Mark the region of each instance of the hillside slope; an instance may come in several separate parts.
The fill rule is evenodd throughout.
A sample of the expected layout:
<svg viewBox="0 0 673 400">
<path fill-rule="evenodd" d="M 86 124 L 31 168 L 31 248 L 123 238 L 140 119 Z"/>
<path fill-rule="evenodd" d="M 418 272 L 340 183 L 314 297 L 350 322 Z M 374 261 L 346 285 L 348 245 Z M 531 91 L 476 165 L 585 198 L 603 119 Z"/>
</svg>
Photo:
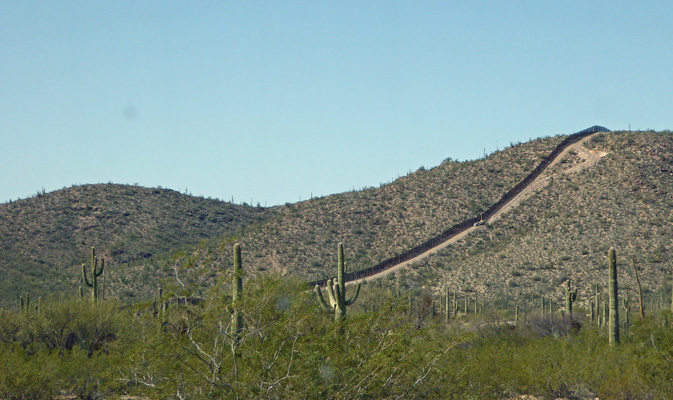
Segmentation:
<svg viewBox="0 0 673 400">
<path fill-rule="evenodd" d="M 335 254 L 337 242 L 343 242 L 351 270 L 366 268 L 411 248 L 438 234 L 458 222 L 474 217 L 496 201 L 531 171 L 562 138 L 547 138 L 514 146 L 494 154 L 485 159 L 466 162 L 455 162 L 448 160 L 436 167 L 428 170 L 422 168 L 389 184 L 367 189 L 320 198 L 296 204 L 280 213 L 277 219 L 270 221 L 261 229 L 247 231 L 239 240 L 244 249 L 250 249 L 253 255 L 248 264 L 255 270 L 269 269 L 280 274 L 292 274 L 309 280 L 322 278 L 327 274 L 333 274 L 332 267 L 336 265 Z"/>
<path fill-rule="evenodd" d="M 568 155 L 546 173 L 544 183 L 528 197 L 520 200 L 482 232 L 471 236 L 424 260 L 383 279 L 382 285 L 405 290 L 424 288 L 438 293 L 447 286 L 462 293 L 478 293 L 479 297 L 491 300 L 502 297 L 546 294 L 560 300 L 563 283 L 569 277 L 580 289 L 580 302 L 585 304 L 595 283 L 605 289 L 605 255 L 610 246 L 616 246 L 620 259 L 620 286 L 634 296 L 634 277 L 627 256 L 635 252 L 648 297 L 663 292 L 670 305 L 669 277 L 673 271 L 668 260 L 673 247 L 673 174 L 673 135 L 669 132 L 615 132 L 597 134 Z M 418 171 L 382 187 L 337 195 L 293 205 L 258 229 L 248 230 L 241 236 L 229 239 L 242 242 L 249 272 L 269 271 L 299 276 L 307 280 L 334 275 L 336 242 L 346 243 L 346 258 L 350 269 L 364 268 L 418 244 L 458 221 L 474 216 L 508 190 L 563 138 L 547 138 L 508 148 L 485 159 L 462 163 L 446 162 L 436 168 Z M 198 264 L 206 270 L 230 264 L 229 246 L 225 246 L 217 264 L 199 263 L 199 251 L 192 254 L 189 265 Z"/>
<path fill-rule="evenodd" d="M 85 261 L 90 247 L 95 246 L 106 260 L 108 267 L 107 290 L 110 295 L 123 297 L 146 296 L 166 277 L 172 276 L 171 282 L 192 290 L 202 290 L 212 283 L 218 268 L 230 261 L 229 246 L 220 246 L 237 240 L 242 243 L 249 272 L 270 271 L 312 279 L 323 276 L 331 267 L 337 242 L 344 241 L 351 268 L 363 268 L 422 242 L 458 221 L 475 215 L 497 199 L 531 170 L 563 138 L 555 136 L 517 145 L 496 153 L 485 159 L 466 162 L 447 161 L 429 171 L 423 168 L 382 187 L 354 191 L 264 210 L 190 197 L 173 191 L 116 185 L 87 185 L 63 190 L 0 206 L 0 267 L 8 278 L 3 281 L 0 292 L 6 301 L 30 290 L 35 296 L 69 287 L 72 292 L 81 282 L 76 266 Z M 224 235 L 218 245 L 214 238 Z M 193 247 L 203 239 L 207 243 Z"/>
<path fill-rule="evenodd" d="M 205 240 L 211 240 L 274 216 L 275 211 L 234 205 L 219 201 L 184 195 L 172 190 L 122 185 L 104 184 L 76 186 L 18 201 L 0 205 L 0 272 L 4 277 L 0 283 L 0 291 L 5 299 L 30 290 L 36 295 L 69 287 L 79 279 L 77 266 L 86 261 L 91 247 L 95 246 L 111 268 L 151 262 L 152 256 L 196 245 Z"/>
<path fill-rule="evenodd" d="M 604 292 L 607 283 L 606 260 L 607 251 L 612 245 L 617 249 L 620 290 L 634 298 L 636 289 L 631 257 L 635 253 L 640 276 L 649 299 L 665 300 L 670 306 L 673 246 L 673 135 L 669 132 L 616 132 L 608 134 L 599 134 L 587 142 L 586 149 L 589 154 L 598 155 L 583 169 L 572 168 L 581 161 L 581 155 L 576 154 L 557 167 L 545 186 L 532 196 L 524 200 L 485 231 L 467 238 L 459 245 L 450 247 L 407 270 L 405 280 L 432 288 L 436 293 L 445 285 L 462 292 L 479 292 L 484 298 L 512 295 L 519 297 L 527 295 L 554 294 L 555 299 L 562 299 L 563 282 L 569 278 L 580 288 L 581 302 L 586 303 L 595 290 L 593 285 L 598 284 Z"/>
<path fill-rule="evenodd" d="M 5 300 L 25 291 L 76 290 L 80 277 L 72 266 L 83 262 L 92 243 L 102 251 L 108 263 L 107 296 L 145 299 L 160 284 L 188 293 L 203 293 L 231 263 L 231 243 L 241 242 L 247 274 L 274 273 L 312 280 L 334 274 L 336 244 L 343 241 L 349 270 L 368 267 L 422 242 L 462 220 L 478 215 L 530 172 L 564 137 L 559 136 L 513 145 L 483 159 L 465 162 L 446 161 L 433 169 L 422 169 L 387 184 L 264 210 L 199 199 L 168 191 L 120 186 L 83 186 L 16 203 L 0 205 L 2 251 L 0 265 L 11 279 L 2 289 Z M 560 293 L 562 281 L 569 277 L 581 288 L 581 300 L 585 300 L 590 285 L 601 282 L 606 248 L 615 244 L 621 257 L 635 250 L 642 268 L 642 280 L 650 290 L 669 279 L 673 214 L 673 135 L 669 132 L 616 132 L 596 135 L 578 152 L 572 151 L 551 170 L 546 184 L 509 210 L 483 232 L 468 237 L 417 264 L 382 279 L 383 285 L 408 290 L 423 288 L 437 292 L 447 285 L 462 292 L 477 292 L 487 298 L 511 295 Z M 52 195 L 70 199 L 71 209 L 48 206 L 56 200 L 41 201 Z M 623 289 L 632 288 L 632 275 L 627 268 L 619 269 Z M 152 198 L 151 212 L 140 204 Z M 136 210 L 136 214 L 123 216 L 126 209 Z"/>
</svg>

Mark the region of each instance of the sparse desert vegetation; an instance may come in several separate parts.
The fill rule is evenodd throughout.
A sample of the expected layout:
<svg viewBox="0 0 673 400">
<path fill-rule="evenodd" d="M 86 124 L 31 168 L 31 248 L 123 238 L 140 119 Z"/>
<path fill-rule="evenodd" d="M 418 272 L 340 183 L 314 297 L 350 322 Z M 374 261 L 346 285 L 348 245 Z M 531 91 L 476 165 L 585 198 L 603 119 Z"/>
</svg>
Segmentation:
<svg viewBox="0 0 673 400">
<path fill-rule="evenodd" d="M 106 398 L 199 399 L 222 398 L 359 398 L 502 399 L 528 395 L 536 398 L 605 399 L 641 398 L 664 399 L 672 392 L 673 329 L 665 323 L 671 319 L 670 310 L 649 314 L 645 321 L 635 321 L 624 331 L 619 346 L 609 346 L 606 325 L 599 327 L 576 311 L 576 320 L 557 314 L 543 315 L 540 310 L 520 308 L 516 322 L 509 311 L 482 305 L 478 314 L 458 312 L 448 318 L 435 311 L 429 296 L 415 296 L 409 307 L 409 293 L 400 296 L 372 284 L 363 285 L 359 309 L 352 309 L 346 318 L 337 322 L 320 307 L 314 293 L 295 279 L 267 276 L 244 280 L 243 290 L 237 302 L 232 302 L 232 270 L 222 272 L 221 281 L 197 302 L 183 302 L 170 288 L 154 300 L 131 307 L 113 300 L 94 303 L 88 297 L 44 301 L 38 310 L 3 311 L 0 323 L 0 396 L 9 399 L 74 398 L 85 399 Z M 237 315 L 242 317 L 240 328 L 235 330 Z"/>
<path fill-rule="evenodd" d="M 672 273 L 670 260 L 673 214 L 673 134 L 666 132 L 600 132 L 575 148 L 543 175 L 535 187 L 486 227 L 402 270 L 362 284 L 357 301 L 349 302 L 347 318 L 334 318 L 324 310 L 347 300 L 356 289 L 335 284 L 330 301 L 320 303 L 306 281 L 335 275 L 337 243 L 344 242 L 344 267 L 351 270 L 369 266 L 415 246 L 460 221 L 479 215 L 525 176 L 564 138 L 546 138 L 512 146 L 483 159 L 466 162 L 446 161 L 436 168 L 422 169 L 378 188 L 369 188 L 267 209 L 196 198 L 170 191 L 109 184 L 80 186 L 0 205 L 0 270 L 6 276 L 0 289 L 4 306 L 0 326 L 0 356 L 8 367 L 0 372 L 0 393 L 3 398 L 52 398 L 57 395 L 84 398 L 359 398 L 516 398 L 524 394 L 541 398 L 667 398 L 673 390 Z M 106 270 L 98 280 L 99 301 L 78 297 L 82 268 L 93 245 Z M 609 312 L 608 248 L 616 248 L 616 281 L 612 307 L 620 313 Z M 233 243 L 240 243 L 246 272 L 233 273 Z M 244 278 L 244 290 L 233 296 L 234 276 Z M 636 270 L 640 278 L 645 318 L 641 319 Z M 335 297 L 346 289 L 349 297 Z"/>
</svg>

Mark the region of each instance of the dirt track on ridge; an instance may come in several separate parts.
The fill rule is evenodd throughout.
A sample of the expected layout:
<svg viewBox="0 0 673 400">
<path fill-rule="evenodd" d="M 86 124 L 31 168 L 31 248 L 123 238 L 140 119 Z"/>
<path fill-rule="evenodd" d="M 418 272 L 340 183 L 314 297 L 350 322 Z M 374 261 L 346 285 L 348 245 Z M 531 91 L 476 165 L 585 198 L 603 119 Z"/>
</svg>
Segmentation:
<svg viewBox="0 0 673 400">
<path fill-rule="evenodd" d="M 490 225 L 497 221 L 500 217 L 510 210 L 516 207 L 523 201 L 547 185 L 553 177 L 558 176 L 559 172 L 554 173 L 550 172 L 552 168 L 567 156 L 570 151 L 574 151 L 583 161 L 570 167 L 560 172 L 564 174 L 574 173 L 593 165 L 601 158 L 608 154 L 606 153 L 598 153 L 584 147 L 583 143 L 593 136 L 592 134 L 576 143 L 572 144 L 562 151 L 547 167 L 539 176 L 523 189 L 521 193 L 505 204 L 494 214 L 486 221 L 486 225 Z M 408 261 L 403 262 L 369 277 L 352 281 L 345 283 L 348 285 L 361 282 L 365 280 L 371 281 L 382 277 L 388 274 L 399 270 L 427 257 L 432 254 L 448 246 L 457 242 L 473 232 L 480 230 L 487 229 L 485 225 L 484 226 L 471 227 Z"/>
</svg>

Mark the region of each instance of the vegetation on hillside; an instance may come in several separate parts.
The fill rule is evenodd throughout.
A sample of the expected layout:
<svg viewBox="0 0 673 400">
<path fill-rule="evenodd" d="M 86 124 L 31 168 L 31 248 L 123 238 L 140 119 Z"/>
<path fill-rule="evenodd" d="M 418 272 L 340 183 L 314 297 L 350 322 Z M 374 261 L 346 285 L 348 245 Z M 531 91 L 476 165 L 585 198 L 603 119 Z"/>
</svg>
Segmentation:
<svg viewBox="0 0 673 400">
<path fill-rule="evenodd" d="M 552 293 L 559 296 L 564 290 L 563 284 L 569 277 L 579 288 L 579 303 L 586 307 L 606 265 L 605 255 L 610 245 L 619 249 L 622 260 L 630 260 L 634 254 L 647 297 L 646 308 L 670 298 L 673 267 L 670 261 L 673 253 L 673 134 L 649 132 L 614 132 L 595 136 L 586 144 L 590 151 L 608 153 L 594 165 L 576 172 L 557 174 L 548 185 L 507 213 L 487 230 L 470 236 L 456 246 L 450 246 L 402 273 L 406 281 L 421 286 L 433 287 L 437 294 L 444 285 L 460 291 L 477 291 L 486 299 L 504 295 L 531 296 Z M 631 267 L 619 269 L 620 291 L 634 298 L 636 291 L 635 275 Z M 601 294 L 606 295 L 605 285 L 601 285 Z M 567 162 L 573 164 L 573 156 Z"/>
<path fill-rule="evenodd" d="M 553 137 L 515 145 L 480 160 L 461 162 L 447 161 L 432 169 L 422 169 L 377 188 L 370 188 L 267 209 L 239 206 L 181 195 L 171 191 L 112 185 L 78 187 L 0 206 L 3 230 L 0 252 L 0 266 L 9 278 L 1 289 L 5 304 L 16 304 L 17 296 L 29 291 L 35 296 L 68 288 L 72 294 L 81 283 L 73 270 L 78 269 L 92 243 L 106 259 L 105 296 L 134 302 L 151 297 L 156 284 L 178 284 L 183 294 L 203 296 L 219 275 L 219 267 L 231 262 L 231 244 L 238 240 L 247 251 L 250 274 L 276 273 L 308 280 L 329 276 L 336 269 L 335 246 L 344 241 L 348 270 L 364 268 L 413 247 L 459 221 L 474 216 L 495 201 L 535 167 L 563 137 Z M 491 299 L 512 294 L 533 297 L 546 293 L 562 294 L 564 281 L 570 277 L 579 289 L 578 302 L 585 307 L 610 244 L 636 256 L 648 302 L 670 294 L 670 256 L 673 215 L 673 160 L 670 153 L 673 137 L 670 132 L 617 132 L 596 134 L 586 145 L 588 151 L 606 155 L 584 169 L 572 169 L 582 164 L 581 155 L 572 152 L 553 168 L 549 183 L 484 230 L 406 269 L 383 279 L 382 286 L 406 290 L 425 289 L 437 294 L 448 286 L 462 294 L 477 293 L 483 298 Z M 619 280 L 622 290 L 634 294 L 633 274 L 621 269 Z M 83 206 L 74 211 L 62 207 L 73 202 Z M 48 222 L 66 218 L 67 223 Z M 129 209 L 135 214 L 121 217 Z M 119 193 L 129 189 L 128 197 Z M 58 230 L 50 236 L 42 233 Z"/>
<path fill-rule="evenodd" d="M 382 184 L 377 188 L 370 188 L 319 198 L 287 206 L 277 217 L 257 229 L 248 230 L 238 238 L 242 245 L 254 250 L 253 269 L 266 270 L 303 277 L 307 280 L 325 278 L 337 265 L 332 253 L 338 242 L 347 243 L 346 258 L 351 260 L 349 270 L 366 268 L 409 249 L 438 234 L 458 222 L 474 217 L 494 203 L 536 167 L 540 160 L 564 138 L 554 136 L 523 144 L 517 144 L 479 160 L 460 162 L 447 160 L 438 166 L 430 169 L 421 168 L 388 184 Z"/>
<path fill-rule="evenodd" d="M 101 260 L 105 260 L 108 270 L 106 286 L 108 296 L 125 297 L 124 293 L 142 293 L 155 285 L 166 273 L 156 266 L 170 254 L 210 241 L 273 217 L 275 210 L 235 205 L 220 201 L 189 196 L 167 189 L 109 184 L 76 186 L 49 193 L 41 193 L 31 198 L 0 205 L 0 272 L 4 277 L 0 282 L 0 301 L 6 303 L 29 291 L 36 295 L 45 295 L 78 287 L 80 265 L 88 260 L 86 256 L 93 245 L 98 249 Z"/>
<path fill-rule="evenodd" d="M 673 135 L 669 132 L 617 132 L 592 136 L 580 153 L 571 153 L 549 172 L 539 189 L 488 227 L 405 269 L 363 285 L 356 302 L 350 302 L 346 319 L 332 317 L 304 281 L 374 263 L 406 249 L 487 207 L 530 171 L 560 138 L 550 138 L 512 147 L 481 160 L 462 163 L 448 161 L 433 169 L 421 170 L 384 186 L 267 209 L 238 206 L 180 195 L 176 192 L 111 185 L 82 186 L 0 206 L 2 237 L 0 255 L 6 308 L 0 314 L 0 397 L 9 399 L 52 398 L 58 395 L 89 399 L 131 396 L 162 399 L 241 398 L 516 398 L 524 394 L 541 398 L 667 398 L 673 391 L 673 344 L 670 253 L 673 234 Z M 619 312 L 608 313 L 607 251 L 616 247 L 616 286 L 611 307 Z M 232 271 L 232 245 L 240 240 L 245 264 L 242 289 Z M 86 273 L 103 272 L 92 285 L 100 294 L 76 296 L 84 262 Z M 639 273 L 645 298 L 645 320 L 640 320 L 634 271 Z M 343 268 L 333 253 L 340 241 L 346 242 Z M 583 157 L 588 154 L 601 154 L 587 165 Z M 332 291 L 347 291 L 335 283 Z M 31 292 L 19 301 L 11 297 Z"/>
</svg>

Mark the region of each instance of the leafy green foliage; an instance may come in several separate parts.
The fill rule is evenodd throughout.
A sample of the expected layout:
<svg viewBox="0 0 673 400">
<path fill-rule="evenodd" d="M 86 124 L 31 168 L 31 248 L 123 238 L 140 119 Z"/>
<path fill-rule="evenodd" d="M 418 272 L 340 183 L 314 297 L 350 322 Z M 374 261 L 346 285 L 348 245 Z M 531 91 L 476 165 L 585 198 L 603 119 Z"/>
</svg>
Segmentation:
<svg viewBox="0 0 673 400">
<path fill-rule="evenodd" d="M 300 282 L 266 276 L 247 281 L 239 303 L 244 323 L 238 342 L 231 335 L 232 312 L 229 291 L 230 273 L 200 302 L 173 303 L 168 309 L 165 322 L 151 312 L 153 307 L 129 309 L 105 301 L 95 306 L 89 301 L 69 300 L 45 303 L 44 314 L 5 312 L 0 322 L 0 361 L 5 368 L 0 369 L 0 397 L 12 399 L 50 398 L 58 394 L 90 399 L 124 395 L 161 399 L 176 398 L 202 399 L 223 398 L 364 398 L 495 399 L 528 395 L 544 398 L 665 398 L 673 389 L 673 332 L 657 319 L 633 326 L 617 348 L 608 345 L 607 332 L 592 325 L 567 330 L 563 335 L 551 334 L 540 336 L 534 325 L 522 322 L 515 328 L 500 320 L 472 317 L 468 326 L 459 318 L 447 326 L 441 317 L 429 317 L 420 326 L 406 314 L 406 298 L 387 297 L 376 311 L 354 312 L 337 324 L 320 310 L 311 291 Z M 69 345 L 54 339 L 57 326 L 77 336 Z M 377 292 L 379 300 L 386 291 L 366 284 L 363 290 Z"/>
</svg>

